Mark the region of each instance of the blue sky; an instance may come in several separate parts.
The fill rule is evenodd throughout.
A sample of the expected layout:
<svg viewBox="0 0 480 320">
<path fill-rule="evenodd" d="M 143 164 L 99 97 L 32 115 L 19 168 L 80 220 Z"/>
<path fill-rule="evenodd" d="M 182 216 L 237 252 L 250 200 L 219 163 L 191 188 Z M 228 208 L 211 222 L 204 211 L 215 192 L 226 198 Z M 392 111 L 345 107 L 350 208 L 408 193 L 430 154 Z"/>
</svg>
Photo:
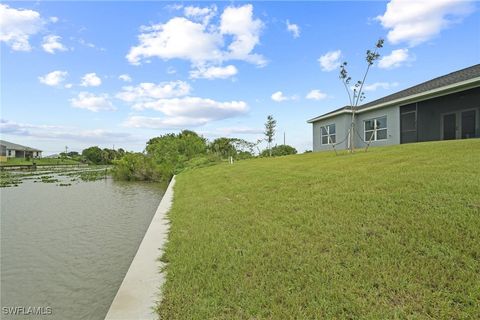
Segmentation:
<svg viewBox="0 0 480 320">
<path fill-rule="evenodd" d="M 338 63 L 349 61 L 349 70 L 355 81 L 366 68 L 364 54 L 380 37 L 386 39 L 381 59 L 372 69 L 366 83 L 366 102 L 447 73 L 480 63 L 480 16 L 477 2 L 442 0 L 416 2 L 394 0 L 389 1 L 347 2 L 234 2 L 4 2 L 0 5 L 1 79 L 1 123 L 2 139 L 43 149 L 48 154 L 60 152 L 66 147 L 79 151 L 91 145 L 122 147 L 129 150 L 142 151 L 148 138 L 182 129 L 195 130 L 210 139 L 222 136 L 239 137 L 252 141 L 262 138 L 263 125 L 268 114 L 272 114 L 278 122 L 276 143 L 282 143 L 286 132 L 286 142 L 301 151 L 311 149 L 311 127 L 305 120 L 347 104 L 348 98 L 338 77 Z"/>
</svg>

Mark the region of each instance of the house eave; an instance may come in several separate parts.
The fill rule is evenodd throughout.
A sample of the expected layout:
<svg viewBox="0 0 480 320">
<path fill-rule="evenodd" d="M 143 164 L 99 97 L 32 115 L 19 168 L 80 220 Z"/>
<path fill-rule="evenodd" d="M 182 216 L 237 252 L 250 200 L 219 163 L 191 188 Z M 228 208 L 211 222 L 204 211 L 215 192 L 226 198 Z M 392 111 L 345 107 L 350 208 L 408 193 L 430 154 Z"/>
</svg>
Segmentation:
<svg viewBox="0 0 480 320">
<path fill-rule="evenodd" d="M 480 77 L 474 78 L 438 88 L 430 90 L 420 93 L 397 99 L 374 105 L 364 108 L 356 110 L 356 113 L 361 113 L 380 108 L 396 105 L 413 103 L 421 101 L 426 99 L 430 99 L 454 93 L 461 91 L 475 88 L 480 86 Z M 313 123 L 322 120 L 337 116 L 341 114 L 352 113 L 352 111 L 348 109 L 344 109 L 336 112 L 330 113 L 307 120 L 307 123 Z"/>
</svg>

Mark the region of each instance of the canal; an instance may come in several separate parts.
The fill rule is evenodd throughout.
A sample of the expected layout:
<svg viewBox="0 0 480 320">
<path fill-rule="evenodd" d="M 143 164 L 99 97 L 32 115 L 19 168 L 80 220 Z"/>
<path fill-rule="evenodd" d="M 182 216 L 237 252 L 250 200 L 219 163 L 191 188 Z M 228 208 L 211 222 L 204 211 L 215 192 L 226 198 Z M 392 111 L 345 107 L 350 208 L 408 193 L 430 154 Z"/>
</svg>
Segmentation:
<svg viewBox="0 0 480 320">
<path fill-rule="evenodd" d="M 55 176 L 57 183 L 42 183 L 33 179 L 24 180 L 16 187 L 0 188 L 1 202 L 1 293 L 2 319 L 96 319 L 103 319 L 124 277 L 154 214 L 164 192 L 164 187 L 156 184 L 125 182 L 116 182 L 108 178 L 95 181 L 76 181 L 67 177 Z M 31 312 L 40 312 L 44 315 L 33 317 Z M 20 315 L 10 315 L 14 310 Z"/>
</svg>

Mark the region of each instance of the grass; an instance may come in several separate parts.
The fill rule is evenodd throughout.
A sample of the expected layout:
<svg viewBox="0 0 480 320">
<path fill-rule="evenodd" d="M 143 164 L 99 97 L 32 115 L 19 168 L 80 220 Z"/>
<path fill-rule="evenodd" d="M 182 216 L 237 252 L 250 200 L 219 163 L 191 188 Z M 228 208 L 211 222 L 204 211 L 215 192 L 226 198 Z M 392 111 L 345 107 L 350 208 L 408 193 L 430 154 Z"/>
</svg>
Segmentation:
<svg viewBox="0 0 480 320">
<path fill-rule="evenodd" d="M 242 161 L 232 165 L 221 165 L 184 172 L 177 176 L 173 207 L 169 214 L 171 227 L 166 251 L 161 260 L 167 263 L 163 300 L 156 309 L 162 319 L 472 319 L 480 316 L 480 139 L 456 141 L 423 143 L 369 149 L 368 153 L 361 152 L 336 156 L 331 152 Z"/>
<path fill-rule="evenodd" d="M 34 161 L 37 165 L 56 165 L 75 164 L 79 164 L 79 162 L 75 160 L 71 159 L 63 159 L 49 158 L 45 158 L 31 159 L 27 161 L 26 159 L 22 158 L 9 158 L 8 157 L 7 162 L 4 162 L 0 163 L 0 166 L 22 165 L 32 165 Z"/>
</svg>

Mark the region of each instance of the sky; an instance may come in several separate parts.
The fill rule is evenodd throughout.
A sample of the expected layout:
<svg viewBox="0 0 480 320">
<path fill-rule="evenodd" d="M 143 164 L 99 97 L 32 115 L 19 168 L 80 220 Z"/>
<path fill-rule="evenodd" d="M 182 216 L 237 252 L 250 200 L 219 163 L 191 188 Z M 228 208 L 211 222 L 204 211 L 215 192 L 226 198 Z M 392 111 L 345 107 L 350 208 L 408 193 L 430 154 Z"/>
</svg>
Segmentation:
<svg viewBox="0 0 480 320">
<path fill-rule="evenodd" d="M 2 2 L 0 6 L 1 86 L 1 105 L 0 126 L 2 139 L 44 150 L 45 156 L 66 150 L 79 151 L 93 145 L 141 152 L 150 138 L 184 129 L 194 130 L 210 140 L 220 137 L 237 137 L 252 141 L 262 140 L 266 117 L 272 114 L 277 121 L 276 143 L 293 145 L 300 152 L 312 149 L 312 127 L 306 120 L 348 104 L 348 96 L 338 75 L 340 62 L 347 61 L 349 72 L 355 82 L 362 77 L 366 67 L 365 51 L 373 48 L 379 38 L 385 39 L 380 58 L 371 69 L 365 84 L 365 103 L 422 82 L 480 62 L 480 20 L 479 5 L 476 1 L 428 0 L 420 1 L 392 0 L 388 1 L 319 1 L 297 2 L 276 1 L 170 2 L 84 1 Z"/>
</svg>

